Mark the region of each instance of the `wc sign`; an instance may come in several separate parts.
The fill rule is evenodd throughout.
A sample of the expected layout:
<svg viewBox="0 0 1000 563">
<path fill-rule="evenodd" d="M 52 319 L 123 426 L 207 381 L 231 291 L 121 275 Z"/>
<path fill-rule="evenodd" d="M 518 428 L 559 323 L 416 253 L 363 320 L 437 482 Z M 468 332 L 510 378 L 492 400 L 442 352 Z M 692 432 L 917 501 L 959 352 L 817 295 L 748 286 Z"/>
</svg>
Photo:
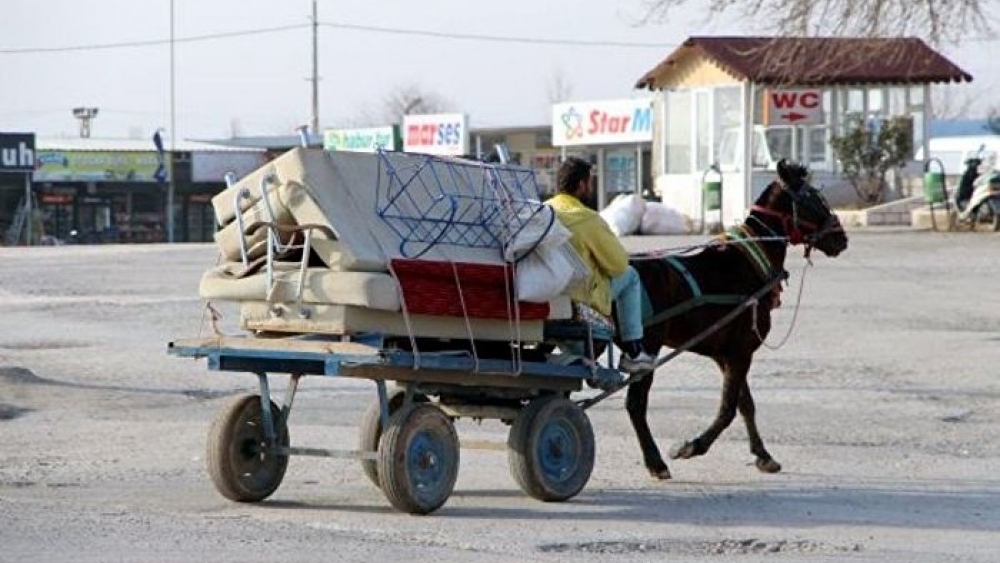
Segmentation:
<svg viewBox="0 0 1000 563">
<path fill-rule="evenodd" d="M 29 173 L 35 171 L 35 135 L 26 133 L 0 133 L 0 173 Z"/>
<path fill-rule="evenodd" d="M 817 89 L 781 89 L 767 91 L 767 117 L 766 121 L 768 125 L 801 125 L 822 124 L 824 121 L 822 92 Z"/>
</svg>

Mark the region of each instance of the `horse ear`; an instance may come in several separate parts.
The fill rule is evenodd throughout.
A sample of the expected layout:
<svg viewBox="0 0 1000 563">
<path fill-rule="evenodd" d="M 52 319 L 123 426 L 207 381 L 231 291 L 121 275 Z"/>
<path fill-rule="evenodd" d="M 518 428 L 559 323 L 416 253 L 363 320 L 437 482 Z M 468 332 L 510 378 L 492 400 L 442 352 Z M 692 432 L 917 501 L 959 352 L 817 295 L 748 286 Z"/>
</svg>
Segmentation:
<svg viewBox="0 0 1000 563">
<path fill-rule="evenodd" d="M 791 179 L 790 177 L 788 164 L 787 159 L 783 158 L 778 161 L 776 167 L 779 178 L 786 184 L 789 184 Z"/>
</svg>

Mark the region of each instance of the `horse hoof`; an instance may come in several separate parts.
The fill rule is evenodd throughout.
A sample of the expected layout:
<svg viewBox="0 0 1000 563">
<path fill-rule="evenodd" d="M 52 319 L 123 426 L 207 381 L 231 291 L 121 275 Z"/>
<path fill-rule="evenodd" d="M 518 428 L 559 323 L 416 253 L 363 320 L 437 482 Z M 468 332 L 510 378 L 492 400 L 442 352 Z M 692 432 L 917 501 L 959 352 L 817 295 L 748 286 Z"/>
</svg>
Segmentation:
<svg viewBox="0 0 1000 563">
<path fill-rule="evenodd" d="M 697 455 L 695 449 L 695 445 L 691 442 L 686 442 L 681 444 L 677 444 L 672 447 L 670 451 L 670 457 L 673 459 L 689 459 Z"/>
<path fill-rule="evenodd" d="M 649 469 L 649 472 L 652 477 L 659 480 L 669 480 L 673 478 L 668 468 L 664 465 L 661 469 Z"/>
<path fill-rule="evenodd" d="M 776 473 L 781 471 L 781 464 L 772 459 L 762 459 L 758 458 L 755 464 L 758 469 L 762 472 L 769 473 Z"/>
</svg>

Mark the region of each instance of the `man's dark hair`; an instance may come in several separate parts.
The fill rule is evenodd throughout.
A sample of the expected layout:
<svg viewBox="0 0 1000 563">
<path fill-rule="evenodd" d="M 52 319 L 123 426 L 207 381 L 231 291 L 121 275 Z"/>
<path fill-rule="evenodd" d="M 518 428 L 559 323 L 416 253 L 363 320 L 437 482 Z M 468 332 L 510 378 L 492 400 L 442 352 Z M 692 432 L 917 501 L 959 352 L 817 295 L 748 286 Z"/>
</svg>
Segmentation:
<svg viewBox="0 0 1000 563">
<path fill-rule="evenodd" d="M 563 193 L 574 194 L 581 180 L 589 179 L 591 173 L 592 165 L 587 161 L 577 157 L 570 156 L 566 158 L 560 166 L 557 175 L 557 187 L 559 191 Z"/>
</svg>

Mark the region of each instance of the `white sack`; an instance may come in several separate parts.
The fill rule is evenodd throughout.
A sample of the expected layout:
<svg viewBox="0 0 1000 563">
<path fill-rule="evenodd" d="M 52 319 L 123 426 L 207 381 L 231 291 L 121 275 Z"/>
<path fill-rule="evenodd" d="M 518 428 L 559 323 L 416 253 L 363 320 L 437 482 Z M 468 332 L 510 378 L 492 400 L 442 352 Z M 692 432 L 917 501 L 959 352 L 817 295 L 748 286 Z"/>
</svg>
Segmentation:
<svg viewBox="0 0 1000 563">
<path fill-rule="evenodd" d="M 617 196 L 605 209 L 600 212 L 601 217 L 606 221 L 616 236 L 624 236 L 636 233 L 639 230 L 646 203 L 642 195 L 633 194 Z"/>
<path fill-rule="evenodd" d="M 642 234 L 651 235 L 661 235 L 684 234 L 690 232 L 690 222 L 688 218 L 677 210 L 659 202 L 647 202 L 639 229 Z"/>
</svg>

